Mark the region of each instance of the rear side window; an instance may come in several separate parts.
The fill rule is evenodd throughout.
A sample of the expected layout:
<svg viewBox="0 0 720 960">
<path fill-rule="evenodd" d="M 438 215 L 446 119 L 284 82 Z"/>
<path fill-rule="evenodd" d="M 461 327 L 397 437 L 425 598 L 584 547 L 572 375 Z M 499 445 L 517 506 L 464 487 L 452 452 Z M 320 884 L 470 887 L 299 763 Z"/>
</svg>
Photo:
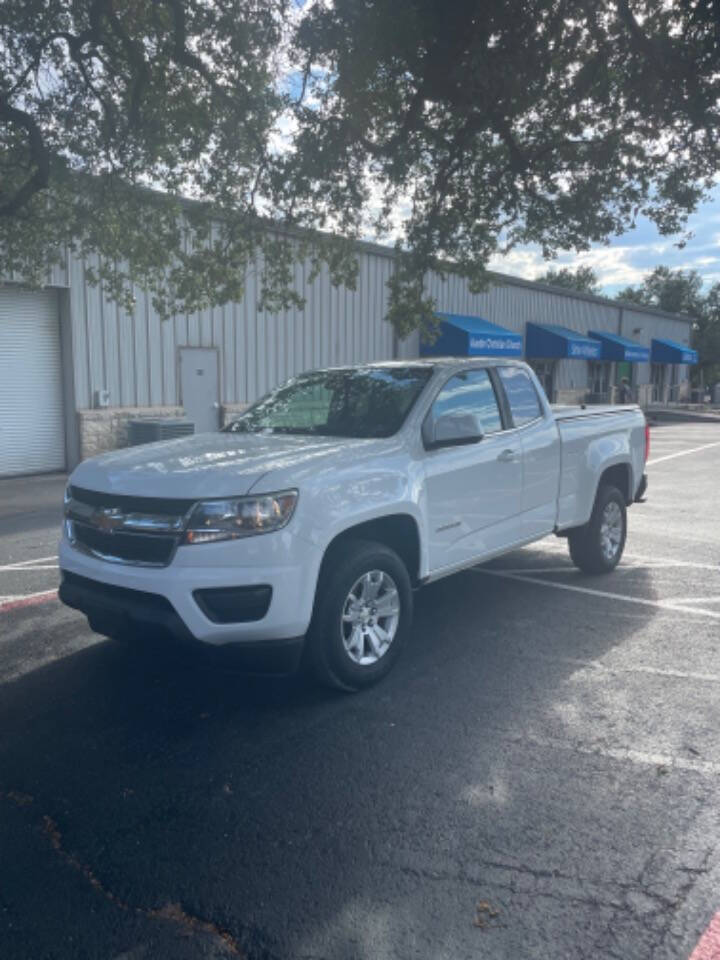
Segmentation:
<svg viewBox="0 0 720 960">
<path fill-rule="evenodd" d="M 507 367 L 499 366 L 497 370 L 505 391 L 515 426 L 520 427 L 541 416 L 542 411 L 534 385 L 525 370 L 518 367 Z"/>
<path fill-rule="evenodd" d="M 433 405 L 431 415 L 433 419 L 450 412 L 474 414 L 479 418 L 485 433 L 492 433 L 502 430 L 501 417 L 493 386 L 486 369 L 469 369 L 453 376 L 440 391 Z"/>
</svg>

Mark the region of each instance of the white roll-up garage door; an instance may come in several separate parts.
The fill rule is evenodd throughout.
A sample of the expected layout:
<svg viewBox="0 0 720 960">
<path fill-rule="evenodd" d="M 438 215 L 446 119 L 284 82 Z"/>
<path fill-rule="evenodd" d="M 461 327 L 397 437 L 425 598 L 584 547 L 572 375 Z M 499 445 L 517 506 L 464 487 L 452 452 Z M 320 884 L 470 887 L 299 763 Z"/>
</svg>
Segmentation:
<svg viewBox="0 0 720 960">
<path fill-rule="evenodd" d="M 58 300 L 55 291 L 32 292 L 5 287 L 0 290 L 0 476 L 58 470 L 65 467 L 65 447 Z"/>
</svg>

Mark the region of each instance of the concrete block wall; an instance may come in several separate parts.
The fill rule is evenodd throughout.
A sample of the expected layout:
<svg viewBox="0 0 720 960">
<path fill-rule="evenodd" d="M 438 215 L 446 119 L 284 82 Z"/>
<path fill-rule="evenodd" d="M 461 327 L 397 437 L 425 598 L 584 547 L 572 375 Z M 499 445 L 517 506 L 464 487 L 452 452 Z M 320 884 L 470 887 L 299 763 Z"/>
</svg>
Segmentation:
<svg viewBox="0 0 720 960">
<path fill-rule="evenodd" d="M 587 389 L 560 389 L 555 392 L 556 394 L 554 402 L 559 405 L 577 405 L 585 402 L 587 394 Z"/>
<path fill-rule="evenodd" d="M 220 413 L 221 427 L 225 426 L 230 422 L 242 414 L 250 405 L 246 403 L 222 403 Z"/>
</svg>

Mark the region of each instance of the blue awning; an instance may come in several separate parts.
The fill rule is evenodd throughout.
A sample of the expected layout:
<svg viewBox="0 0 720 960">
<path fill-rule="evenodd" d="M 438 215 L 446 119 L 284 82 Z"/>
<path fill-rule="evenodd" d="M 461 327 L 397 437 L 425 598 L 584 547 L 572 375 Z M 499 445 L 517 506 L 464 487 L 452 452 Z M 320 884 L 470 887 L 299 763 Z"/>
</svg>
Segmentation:
<svg viewBox="0 0 720 960">
<path fill-rule="evenodd" d="M 651 361 L 657 363 L 682 364 L 689 364 L 693 365 L 698 363 L 698 355 L 696 351 L 685 345 L 666 339 L 657 339 L 653 338 L 651 342 Z"/>
<path fill-rule="evenodd" d="M 601 359 L 601 343 L 596 340 L 559 325 L 551 324 L 539 324 L 528 322 L 526 326 L 526 356 L 533 358 L 560 358 Z"/>
<path fill-rule="evenodd" d="M 605 332 L 594 331 L 590 330 L 589 336 L 600 341 L 601 345 L 601 359 L 609 361 L 647 362 L 650 358 L 650 352 L 649 348 L 621 336 Z"/>
<path fill-rule="evenodd" d="M 440 320 L 440 334 L 433 344 L 421 344 L 421 356 L 478 356 L 517 357 L 522 356 L 522 335 L 509 330 L 479 317 L 442 313 L 437 313 Z"/>
</svg>

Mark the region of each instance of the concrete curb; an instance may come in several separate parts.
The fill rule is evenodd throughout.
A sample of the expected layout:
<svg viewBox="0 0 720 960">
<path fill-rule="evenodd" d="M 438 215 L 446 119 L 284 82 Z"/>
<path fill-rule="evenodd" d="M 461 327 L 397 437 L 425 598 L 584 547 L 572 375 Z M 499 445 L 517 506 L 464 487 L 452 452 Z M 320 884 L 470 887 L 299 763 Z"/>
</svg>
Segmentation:
<svg viewBox="0 0 720 960">
<path fill-rule="evenodd" d="M 643 410 L 649 423 L 659 423 L 663 422 L 674 423 L 682 422 L 715 423 L 720 424 L 720 414 L 698 411 L 693 411 L 677 409 L 651 409 Z"/>
</svg>

